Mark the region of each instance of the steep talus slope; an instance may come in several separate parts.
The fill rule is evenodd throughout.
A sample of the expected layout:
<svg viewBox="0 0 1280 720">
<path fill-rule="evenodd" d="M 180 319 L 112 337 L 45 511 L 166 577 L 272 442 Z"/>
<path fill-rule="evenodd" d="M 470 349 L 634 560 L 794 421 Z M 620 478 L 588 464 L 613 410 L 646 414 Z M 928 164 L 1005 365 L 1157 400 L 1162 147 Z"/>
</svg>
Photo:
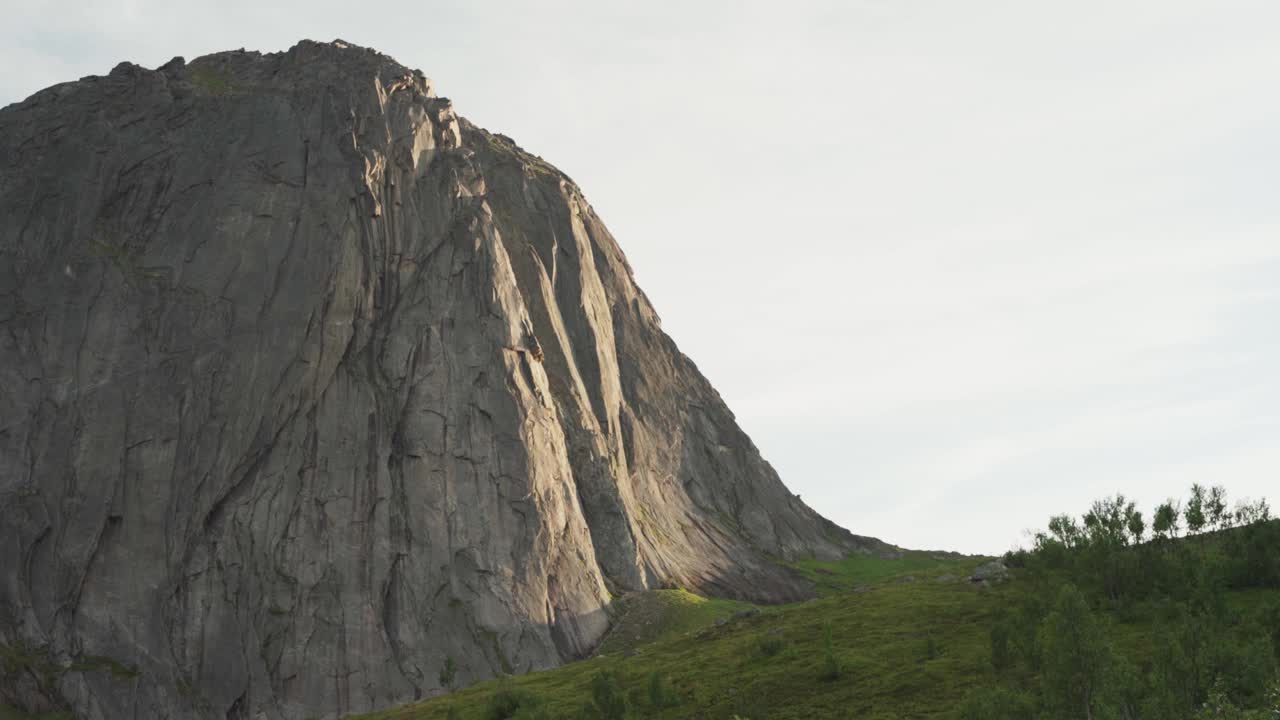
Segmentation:
<svg viewBox="0 0 1280 720">
<path fill-rule="evenodd" d="M 810 583 L 771 561 L 886 549 L 826 522 L 785 489 L 706 380 L 665 335 L 613 239 L 572 182 L 541 160 L 459 118 L 423 76 L 372 50 L 305 41 L 284 54 L 223 53 L 148 70 L 124 63 L 107 75 L 59 85 L 0 111 L 0 547 L 0 640 L 8 658 L 0 700 L 36 709 L 66 704 L 83 717 L 304 718 L 379 708 L 436 693 L 445 659 L 457 661 L 459 682 L 555 665 L 589 651 L 607 629 L 610 592 L 676 585 L 757 601 L 793 600 L 811 593 Z"/>
</svg>

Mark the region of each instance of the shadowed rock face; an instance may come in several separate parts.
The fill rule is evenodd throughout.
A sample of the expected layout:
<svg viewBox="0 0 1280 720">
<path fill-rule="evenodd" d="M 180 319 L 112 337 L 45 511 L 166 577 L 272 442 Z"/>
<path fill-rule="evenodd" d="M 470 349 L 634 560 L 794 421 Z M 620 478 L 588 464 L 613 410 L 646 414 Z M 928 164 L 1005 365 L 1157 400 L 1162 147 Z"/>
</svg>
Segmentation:
<svg viewBox="0 0 1280 720">
<path fill-rule="evenodd" d="M 67 706 L 83 717 L 304 718 L 376 709 L 437 693 L 447 657 L 459 665 L 457 683 L 555 665 L 588 653 L 606 630 L 609 592 L 673 585 L 764 602 L 805 598 L 809 584 L 770 560 L 883 549 L 824 520 L 786 490 L 707 381 L 664 333 L 613 239 L 572 181 L 540 159 L 458 117 L 421 74 L 367 49 L 305 41 L 283 54 L 225 53 L 148 70 L 124 63 L 107 75 L 59 85 L 0 111 L 0 582 L 0 639 L 10 657 L 0 700 L 33 708 Z"/>
</svg>

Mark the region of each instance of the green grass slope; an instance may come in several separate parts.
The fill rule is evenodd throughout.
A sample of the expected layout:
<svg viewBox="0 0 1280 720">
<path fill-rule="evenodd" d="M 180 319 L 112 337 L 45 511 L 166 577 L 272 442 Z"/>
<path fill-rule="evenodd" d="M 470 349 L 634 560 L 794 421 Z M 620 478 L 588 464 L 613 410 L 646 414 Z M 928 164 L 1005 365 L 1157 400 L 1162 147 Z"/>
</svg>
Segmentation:
<svg viewBox="0 0 1280 720">
<path fill-rule="evenodd" d="M 983 588 L 967 581 L 967 574 L 979 561 L 912 553 L 896 560 L 859 556 L 840 563 L 805 563 L 804 571 L 830 580 L 825 597 L 804 603 L 763 609 L 759 614 L 727 620 L 747 605 L 703 599 L 684 591 L 658 591 L 642 602 L 662 610 L 644 609 L 645 618 L 660 616 L 669 624 L 662 630 L 629 630 L 625 611 L 619 629 L 626 638 L 650 634 L 654 641 L 638 644 L 636 655 L 617 652 L 633 643 L 606 640 L 603 655 L 554 670 L 479 684 L 427 702 L 361 717 L 365 720 L 456 718 L 467 720 L 493 717 L 492 702 L 499 693 L 536 695 L 547 718 L 574 718 L 591 695 L 591 680 L 603 671 L 615 674 L 623 689 L 640 696 L 633 703 L 642 718 L 750 718 L 756 720 L 862 717 L 869 718 L 940 717 L 989 674 L 987 625 L 1014 586 Z M 669 707 L 652 708 L 642 693 L 655 672 L 666 679 L 679 703 Z M 839 676 L 830 676 L 824 639 L 829 634 Z M 845 586 L 858 589 L 854 592 L 838 591 Z"/>
<path fill-rule="evenodd" d="M 988 558 L 964 556 L 956 553 L 907 550 L 897 556 L 888 558 L 872 554 L 855 553 L 838 562 L 826 562 L 815 560 L 803 560 L 791 565 L 816 583 L 819 595 L 826 595 L 854 591 L 862 587 L 897 578 L 902 579 L 913 577 L 913 573 L 928 573 L 935 577 L 942 575 L 968 576 L 976 564 Z"/>
<path fill-rule="evenodd" d="M 635 717 L 782 720 L 825 718 L 864 718 L 871 720 L 950 717 L 969 691 L 998 684 L 999 677 L 991 665 L 990 630 L 993 622 L 1031 592 L 1017 580 L 986 588 L 963 579 L 939 582 L 928 569 L 912 582 L 887 581 L 862 592 L 832 595 L 815 601 L 771 609 L 758 615 L 641 645 L 637 654 L 610 653 L 550 671 L 483 683 L 430 701 L 364 716 L 361 720 L 489 720 L 504 716 L 494 713 L 494 698 L 503 693 L 537 697 L 543 714 L 528 717 L 575 718 L 591 696 L 593 678 L 606 671 L 615 675 L 623 689 L 634 694 Z M 1136 663 L 1149 655 L 1156 615 L 1144 612 L 1127 618 L 1109 617 L 1109 631 L 1120 651 Z M 1280 590 L 1228 592 L 1227 602 L 1242 613 L 1280 600 Z M 643 694 L 653 672 L 664 676 L 679 702 L 671 707 L 650 708 Z M 824 636 L 828 629 L 841 672 L 835 678 L 827 672 Z M 1032 675 L 1022 681 L 1036 683 Z"/>
<path fill-rule="evenodd" d="M 1179 537 L 1172 509 L 1158 512 L 1151 537 L 1133 504 L 1119 496 L 1096 503 L 1079 523 L 1066 516 L 1055 517 L 1031 550 L 1010 555 L 1011 580 L 990 585 L 968 580 L 985 558 L 910 551 L 891 558 L 855 555 L 837 563 L 801 562 L 793 566 L 817 583 L 821 597 L 808 602 L 753 610 L 733 601 L 709 600 L 678 589 L 636 594 L 621 601 L 615 628 L 596 657 L 549 671 L 484 683 L 424 702 L 365 716 L 361 720 L 505 720 L 684 718 L 744 720 L 951 718 L 958 720 L 1074 720 L 1086 716 L 1129 720 L 1280 719 L 1280 527 L 1264 503 L 1246 505 L 1234 515 L 1214 511 L 1215 522 L 1200 522 L 1195 498 L 1187 504 L 1193 536 Z"/>
<path fill-rule="evenodd" d="M 671 589 L 630 593 L 615 603 L 615 625 L 601 643 L 596 654 L 609 654 L 627 651 L 642 645 L 675 638 L 712 625 L 718 620 L 726 621 L 739 613 L 750 613 L 758 609 L 749 603 L 731 600 L 706 598 L 682 589 Z"/>
</svg>

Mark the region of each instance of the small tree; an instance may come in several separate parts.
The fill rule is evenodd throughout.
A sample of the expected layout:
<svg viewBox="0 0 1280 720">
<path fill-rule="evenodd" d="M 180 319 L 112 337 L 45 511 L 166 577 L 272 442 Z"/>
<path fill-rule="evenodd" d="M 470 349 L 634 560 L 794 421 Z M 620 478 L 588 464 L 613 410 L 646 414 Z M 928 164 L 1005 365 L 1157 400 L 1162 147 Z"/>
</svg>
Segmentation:
<svg viewBox="0 0 1280 720">
<path fill-rule="evenodd" d="M 835 651 L 831 624 L 827 622 L 822 628 L 823 652 L 822 671 L 819 679 L 826 681 L 833 681 L 840 678 L 843 672 L 843 666 L 841 660 Z"/>
<path fill-rule="evenodd" d="M 1196 691 L 1194 678 L 1195 672 L 1195 662 L 1188 654 L 1176 631 L 1176 624 L 1182 620 L 1165 621 L 1160 624 L 1161 628 L 1154 637 L 1154 660 L 1148 679 L 1149 688 L 1141 717 L 1168 718 L 1186 717 L 1193 710 Z"/>
<path fill-rule="evenodd" d="M 592 697 L 589 707 L 593 712 L 590 716 L 599 720 L 624 720 L 630 716 L 630 704 L 616 674 L 607 670 L 596 673 L 591 680 L 591 689 Z"/>
<path fill-rule="evenodd" d="M 1104 708 L 1106 684 L 1113 663 L 1110 650 L 1083 595 L 1072 585 L 1068 584 L 1061 590 L 1054 608 L 1041 627 L 1041 643 L 1043 648 L 1042 685 L 1046 707 L 1052 717 L 1075 720 L 1082 717 L 1091 720 Z"/>
<path fill-rule="evenodd" d="M 1239 501 L 1234 514 L 1237 525 L 1247 526 L 1270 520 L 1270 509 L 1267 500 L 1263 499 L 1256 502 Z"/>
<path fill-rule="evenodd" d="M 450 656 L 446 658 L 438 674 L 438 678 L 441 685 L 450 691 L 454 690 L 454 683 L 456 679 L 458 668 L 456 661 Z"/>
<path fill-rule="evenodd" d="M 1186 526 L 1189 534 L 1199 533 L 1206 526 L 1206 491 L 1202 485 L 1196 483 L 1191 486 L 1191 494 L 1184 511 Z"/>
<path fill-rule="evenodd" d="M 1208 524 L 1215 530 L 1227 529 L 1231 523 L 1231 515 L 1227 510 L 1226 492 L 1224 487 L 1216 484 L 1209 492 L 1205 510 Z"/>
<path fill-rule="evenodd" d="M 662 674 L 655 671 L 648 676 L 647 689 L 648 701 L 651 709 L 659 709 L 678 705 L 680 701 L 679 697 Z"/>
<path fill-rule="evenodd" d="M 1094 502 L 1090 510 L 1083 518 L 1090 545 L 1100 544 L 1110 548 L 1126 545 L 1128 541 L 1127 531 L 1128 519 L 1136 511 L 1134 503 L 1128 502 L 1122 494 L 1118 494 L 1113 497 L 1102 499 Z"/>
<path fill-rule="evenodd" d="M 1077 546 L 1083 538 L 1083 534 L 1080 528 L 1072 517 L 1066 514 L 1051 517 L 1048 524 L 1048 528 L 1053 538 L 1067 548 L 1072 548 Z"/>
<path fill-rule="evenodd" d="M 1130 506 L 1128 515 L 1126 519 L 1126 525 L 1132 541 L 1135 545 L 1141 543 L 1146 530 L 1146 524 L 1141 512 L 1134 507 Z"/>
<path fill-rule="evenodd" d="M 1176 501 L 1170 499 L 1156 508 L 1152 524 L 1152 531 L 1158 538 L 1169 538 L 1178 536 L 1180 508 Z"/>
</svg>

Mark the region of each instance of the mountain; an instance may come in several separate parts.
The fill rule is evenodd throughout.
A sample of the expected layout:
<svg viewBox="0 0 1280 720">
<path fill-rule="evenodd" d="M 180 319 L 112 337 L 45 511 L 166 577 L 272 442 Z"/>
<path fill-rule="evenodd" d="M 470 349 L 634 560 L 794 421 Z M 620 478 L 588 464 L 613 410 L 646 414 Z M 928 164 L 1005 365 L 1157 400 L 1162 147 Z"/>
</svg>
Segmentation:
<svg viewBox="0 0 1280 720">
<path fill-rule="evenodd" d="M 437 694 L 454 666 L 453 684 L 554 666 L 589 653 L 610 627 L 610 598 L 625 592 L 670 586 L 759 603 L 811 597 L 815 586 L 784 562 L 895 551 L 879 541 L 852 535 L 816 514 L 783 486 L 713 388 L 666 335 L 614 239 L 571 180 L 543 160 L 461 118 L 422 73 L 349 43 L 302 42 L 285 53 L 226 52 L 148 70 L 125 62 L 106 75 L 55 86 L 0 111 L 0 548 L 0 647 L 5 659 L 0 701 L 35 711 L 70 709 L 79 717 L 310 718 L 373 710 Z"/>
</svg>

